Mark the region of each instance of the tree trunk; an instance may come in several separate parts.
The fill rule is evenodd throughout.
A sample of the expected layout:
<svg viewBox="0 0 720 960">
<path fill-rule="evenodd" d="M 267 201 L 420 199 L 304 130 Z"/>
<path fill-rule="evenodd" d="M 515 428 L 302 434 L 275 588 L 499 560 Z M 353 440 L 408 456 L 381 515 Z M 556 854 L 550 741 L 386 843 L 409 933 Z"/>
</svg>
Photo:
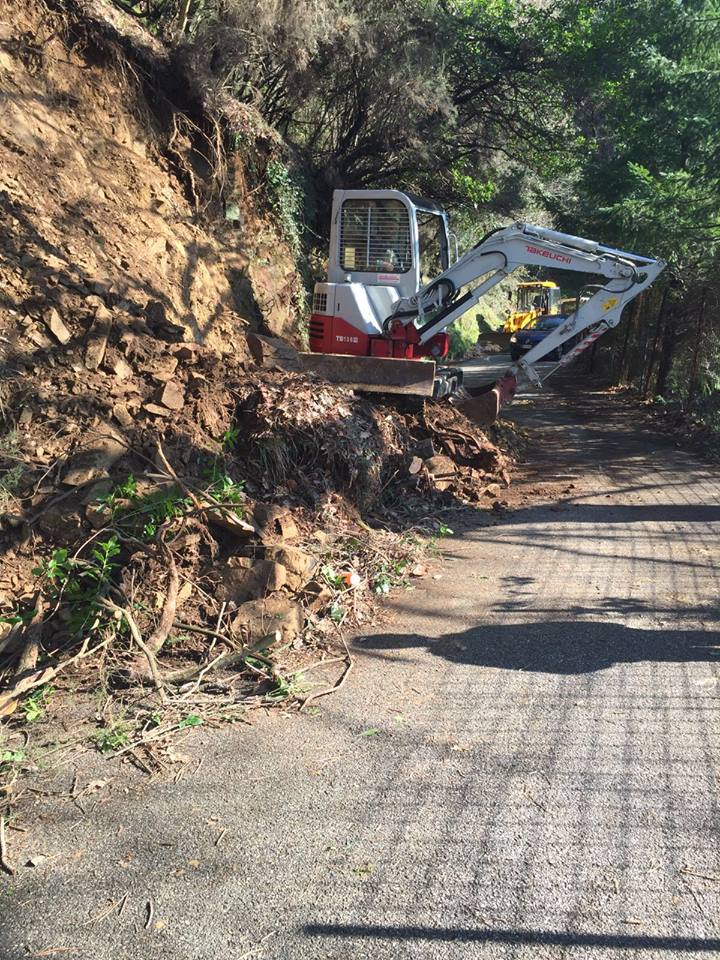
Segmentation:
<svg viewBox="0 0 720 960">
<path fill-rule="evenodd" d="M 617 367 L 617 374 L 616 379 L 620 382 L 624 382 L 629 374 L 630 365 L 628 359 L 628 351 L 632 332 L 636 324 L 637 318 L 639 314 L 642 302 L 645 294 L 641 294 L 633 303 L 625 327 L 625 333 L 621 352 Z"/>
<path fill-rule="evenodd" d="M 645 398 L 648 394 L 653 370 L 655 366 L 660 336 L 664 324 L 670 287 L 665 287 L 662 294 L 662 298 L 657 316 L 651 352 L 645 369 L 642 387 L 642 394 Z"/>
<path fill-rule="evenodd" d="M 669 311 L 666 311 L 663 327 L 659 361 L 655 386 L 655 395 L 664 396 L 667 385 L 667 380 L 671 370 L 678 338 Z"/>
<path fill-rule="evenodd" d="M 695 339 L 686 405 L 688 409 L 692 406 L 699 386 L 699 362 L 700 350 L 703 339 L 707 293 L 707 287 L 703 287 L 701 298 L 696 327 Z"/>
</svg>

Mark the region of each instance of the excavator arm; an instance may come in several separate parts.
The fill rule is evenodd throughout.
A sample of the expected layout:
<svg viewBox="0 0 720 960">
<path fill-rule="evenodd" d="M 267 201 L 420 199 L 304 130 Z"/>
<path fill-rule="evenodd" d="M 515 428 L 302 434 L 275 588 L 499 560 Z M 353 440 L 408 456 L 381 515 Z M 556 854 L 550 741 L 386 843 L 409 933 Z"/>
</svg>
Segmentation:
<svg viewBox="0 0 720 960">
<path fill-rule="evenodd" d="M 490 407 L 485 418 L 493 419 L 502 403 L 513 396 L 520 376 L 524 376 L 539 386 L 555 369 L 570 362 L 600 336 L 618 324 L 625 306 L 654 282 L 666 265 L 664 261 L 625 252 L 585 239 L 524 223 L 492 232 L 442 274 L 419 290 L 415 296 L 399 301 L 394 312 L 385 323 L 388 330 L 399 324 L 415 324 L 421 346 L 443 331 L 474 305 L 493 287 L 521 266 L 548 266 L 606 277 L 606 283 L 563 323 L 529 351 L 523 359 L 512 365 L 497 383 L 474 390 L 464 385 L 456 400 L 489 393 Z M 573 338 L 577 341 L 554 368 L 542 377 L 533 365 Z"/>
</svg>

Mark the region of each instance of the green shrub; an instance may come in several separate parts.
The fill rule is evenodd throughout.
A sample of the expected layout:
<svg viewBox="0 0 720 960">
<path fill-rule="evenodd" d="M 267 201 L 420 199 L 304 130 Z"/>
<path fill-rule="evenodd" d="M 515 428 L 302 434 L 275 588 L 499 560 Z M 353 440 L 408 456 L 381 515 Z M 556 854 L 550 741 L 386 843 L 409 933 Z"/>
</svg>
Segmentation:
<svg viewBox="0 0 720 960">
<path fill-rule="evenodd" d="M 479 331 L 478 323 L 474 315 L 468 314 L 455 321 L 448 330 L 450 337 L 450 349 L 448 359 L 461 359 L 467 355 L 477 342 Z"/>
</svg>

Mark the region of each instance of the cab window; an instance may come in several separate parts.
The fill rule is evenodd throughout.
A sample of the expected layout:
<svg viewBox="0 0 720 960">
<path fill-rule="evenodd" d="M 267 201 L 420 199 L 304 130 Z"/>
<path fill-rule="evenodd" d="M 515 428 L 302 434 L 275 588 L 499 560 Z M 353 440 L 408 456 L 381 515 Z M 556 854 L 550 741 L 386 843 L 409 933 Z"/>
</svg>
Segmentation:
<svg viewBox="0 0 720 960">
<path fill-rule="evenodd" d="M 396 199 L 348 199 L 343 204 L 341 212 L 340 251 L 340 263 L 344 270 L 359 272 L 402 274 L 408 271 L 412 265 L 409 213 L 404 204 Z"/>
<path fill-rule="evenodd" d="M 425 285 L 446 270 L 447 260 L 444 223 L 442 216 L 418 210 L 417 216 L 420 257 L 420 284 Z"/>
</svg>

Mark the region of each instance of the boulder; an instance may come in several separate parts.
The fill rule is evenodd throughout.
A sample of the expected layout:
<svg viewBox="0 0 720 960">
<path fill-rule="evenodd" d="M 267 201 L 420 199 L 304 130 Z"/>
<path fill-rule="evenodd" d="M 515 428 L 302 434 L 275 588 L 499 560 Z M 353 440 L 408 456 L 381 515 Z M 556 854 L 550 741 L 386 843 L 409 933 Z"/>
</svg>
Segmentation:
<svg viewBox="0 0 720 960">
<path fill-rule="evenodd" d="M 276 595 L 263 600 L 256 600 L 243 603 L 239 608 L 232 622 L 232 630 L 241 636 L 245 644 L 251 644 L 279 629 L 284 642 L 292 642 L 304 628 L 305 618 L 300 604 L 282 595 Z"/>
<path fill-rule="evenodd" d="M 293 590 L 298 590 L 306 584 L 312 575 L 317 565 L 316 558 L 295 547 L 266 545 L 245 548 L 241 553 L 246 556 L 267 561 L 271 561 L 284 567 L 286 574 L 286 584 Z"/>
<path fill-rule="evenodd" d="M 160 387 L 157 392 L 155 398 L 164 406 L 169 409 L 178 411 L 184 407 L 185 401 L 184 389 L 176 382 L 171 380 Z"/>
<path fill-rule="evenodd" d="M 72 458 L 69 468 L 62 481 L 65 486 L 80 486 L 95 478 L 99 479 L 107 475 L 109 468 L 126 453 L 126 446 L 112 435 L 112 431 L 109 427 L 106 434 L 90 440 L 80 453 Z"/>
<path fill-rule="evenodd" d="M 220 600 L 234 603 L 238 605 L 250 600 L 266 598 L 270 594 L 280 589 L 287 582 L 287 572 L 284 566 L 271 560 L 262 560 L 254 562 L 249 558 L 235 557 L 229 560 L 222 572 L 222 579 L 218 585 L 217 595 Z"/>
<path fill-rule="evenodd" d="M 265 544 L 280 543 L 296 538 L 299 533 L 291 512 L 288 508 L 266 503 L 255 503 L 252 514 L 254 523 L 260 538 Z"/>
<path fill-rule="evenodd" d="M 46 325 L 50 331 L 60 344 L 66 345 L 71 338 L 70 332 L 65 325 L 60 316 L 57 310 L 53 307 L 49 311 L 45 318 Z"/>
</svg>

